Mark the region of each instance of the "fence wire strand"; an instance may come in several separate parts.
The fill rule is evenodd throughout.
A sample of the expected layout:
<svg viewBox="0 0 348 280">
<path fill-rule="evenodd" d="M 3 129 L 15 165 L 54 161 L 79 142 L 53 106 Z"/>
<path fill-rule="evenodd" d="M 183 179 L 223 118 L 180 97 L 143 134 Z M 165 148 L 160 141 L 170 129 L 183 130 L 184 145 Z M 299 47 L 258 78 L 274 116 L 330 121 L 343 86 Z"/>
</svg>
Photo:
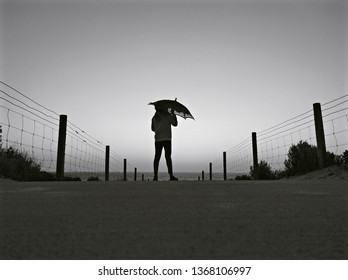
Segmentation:
<svg viewBox="0 0 348 280">
<path fill-rule="evenodd" d="M 1 81 L 0 98 L 3 102 L 0 106 L 1 148 L 13 148 L 17 149 L 21 152 L 29 154 L 34 160 L 40 164 L 42 170 L 52 173 L 56 172 L 57 151 L 59 128 L 59 114 L 52 110 L 42 105 L 15 88 Z M 106 148 L 101 141 L 98 140 L 73 123 L 68 121 L 66 137 L 65 158 L 65 176 L 74 177 L 78 177 L 81 179 L 93 178 L 103 179 L 105 172 L 105 153 Z M 123 162 L 120 155 L 111 150 L 110 153 L 110 180 L 119 179 L 123 168 Z"/>
<path fill-rule="evenodd" d="M 257 133 L 257 148 L 258 162 L 265 161 L 275 170 L 283 170 L 285 167 L 284 162 L 287 158 L 290 147 L 297 144 L 301 141 L 309 143 L 311 145 L 316 145 L 316 135 L 313 108 L 301 114 L 280 123 L 272 126 Z M 326 147 L 327 151 L 339 155 L 348 149 L 348 95 L 344 95 L 321 105 L 323 117 L 322 117 L 325 134 Z M 232 178 L 237 175 L 250 173 L 253 163 L 252 137 L 250 137 L 227 151 L 227 171 Z M 222 156 L 213 161 L 214 166 L 213 171 L 222 173 L 223 167 Z"/>
</svg>

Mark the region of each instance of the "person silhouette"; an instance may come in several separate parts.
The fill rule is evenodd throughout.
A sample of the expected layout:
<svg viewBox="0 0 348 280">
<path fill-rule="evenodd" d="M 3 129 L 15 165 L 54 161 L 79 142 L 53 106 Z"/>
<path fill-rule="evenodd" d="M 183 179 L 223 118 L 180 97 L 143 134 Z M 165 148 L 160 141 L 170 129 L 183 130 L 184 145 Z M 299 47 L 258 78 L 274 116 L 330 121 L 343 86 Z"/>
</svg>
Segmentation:
<svg viewBox="0 0 348 280">
<path fill-rule="evenodd" d="M 155 137 L 155 154 L 153 166 L 154 168 L 154 176 L 153 180 L 158 182 L 158 174 L 159 164 L 163 148 L 164 148 L 165 152 L 165 157 L 169 175 L 170 177 L 170 181 L 174 181 L 179 180 L 173 174 L 173 169 L 171 156 L 172 148 L 172 135 L 171 126 L 176 127 L 178 124 L 176 115 L 172 114 L 171 111 L 161 109 L 157 106 L 155 106 L 156 113 L 154 115 L 152 119 L 151 128 L 155 134 L 154 139 Z"/>
</svg>

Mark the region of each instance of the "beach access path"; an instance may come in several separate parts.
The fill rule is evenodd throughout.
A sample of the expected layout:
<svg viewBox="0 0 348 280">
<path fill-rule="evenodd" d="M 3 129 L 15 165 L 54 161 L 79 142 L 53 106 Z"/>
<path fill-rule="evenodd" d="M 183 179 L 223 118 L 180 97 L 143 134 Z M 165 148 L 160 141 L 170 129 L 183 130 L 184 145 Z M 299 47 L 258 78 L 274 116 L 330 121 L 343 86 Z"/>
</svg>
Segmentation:
<svg viewBox="0 0 348 280">
<path fill-rule="evenodd" d="M 257 260 L 282 259 L 348 259 L 348 187 L 347 180 L 294 180 L 266 181 L 193 181 L 159 182 L 15 182 L 7 180 L 0 180 L 0 259 L 80 260 L 111 259 L 125 260 L 136 259 L 150 260 L 201 259 L 253 259 Z"/>
</svg>

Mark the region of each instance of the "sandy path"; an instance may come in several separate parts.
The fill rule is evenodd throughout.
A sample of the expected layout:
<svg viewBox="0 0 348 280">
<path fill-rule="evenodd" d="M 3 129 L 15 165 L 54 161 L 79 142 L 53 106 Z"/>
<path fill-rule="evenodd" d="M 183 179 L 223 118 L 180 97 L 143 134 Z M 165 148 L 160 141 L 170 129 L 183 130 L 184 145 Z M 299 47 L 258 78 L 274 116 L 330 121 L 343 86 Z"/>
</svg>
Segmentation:
<svg viewBox="0 0 348 280">
<path fill-rule="evenodd" d="M 0 182 L 0 259 L 348 259 L 348 227 L 347 223 L 348 207 L 348 191 L 347 180 L 314 180 L 312 181 L 256 181 L 152 182 L 67 182 L 33 183 Z"/>
</svg>

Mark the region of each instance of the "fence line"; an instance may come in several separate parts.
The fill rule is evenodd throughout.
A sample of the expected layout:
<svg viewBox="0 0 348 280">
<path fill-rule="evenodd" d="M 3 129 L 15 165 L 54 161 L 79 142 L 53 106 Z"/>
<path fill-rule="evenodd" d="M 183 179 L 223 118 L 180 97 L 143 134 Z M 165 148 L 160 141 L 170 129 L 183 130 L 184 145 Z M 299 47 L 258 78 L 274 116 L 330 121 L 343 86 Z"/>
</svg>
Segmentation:
<svg viewBox="0 0 348 280">
<path fill-rule="evenodd" d="M 284 162 L 287 158 L 289 148 L 301 141 L 305 141 L 312 145 L 317 146 L 317 140 L 315 124 L 314 108 L 301 114 L 256 133 L 257 137 L 257 154 L 258 162 L 265 161 L 274 169 L 284 169 Z M 340 156 L 348 147 L 348 94 L 322 104 L 321 108 L 323 125 L 325 134 L 326 150 Z M 249 174 L 250 170 L 254 165 L 253 160 L 252 135 L 245 140 L 228 150 L 227 151 L 227 171 L 231 177 L 241 174 Z M 214 166 L 213 171 L 221 173 L 225 168 L 223 162 L 223 155 L 213 161 Z"/>
<path fill-rule="evenodd" d="M 4 105 L 0 105 L 0 122 L 3 132 L 2 144 L 6 148 L 13 147 L 23 152 L 30 153 L 29 155 L 39 161 L 45 170 L 52 170 L 54 167 L 57 139 L 55 136 L 58 130 L 58 125 L 53 121 L 57 119 L 51 115 L 29 105 L 12 96 L 3 90 L 1 90 L 2 96 L 0 97 Z"/>
<path fill-rule="evenodd" d="M 14 88 L 0 81 L 0 98 L 3 102 L 0 106 L 0 112 L 1 148 L 13 147 L 29 154 L 41 165 L 44 171 L 55 173 L 57 169 L 58 140 L 60 115 L 30 98 Z M 305 141 L 313 145 L 317 145 L 317 134 L 314 105 L 313 109 L 256 133 L 250 136 L 240 143 L 229 149 L 216 159 L 209 163 L 209 179 L 225 179 L 227 171 L 230 175 L 248 174 L 251 167 L 257 165 L 259 161 L 265 161 L 275 169 L 283 169 L 289 148 L 300 141 Z M 137 173 L 137 169 L 123 157 L 73 123 L 67 120 L 65 137 L 63 170 L 67 175 L 77 177 L 97 177 L 101 179 L 111 172 L 110 180 L 119 180 L 126 179 L 125 170 Z M 320 105 L 318 102 L 324 131 L 323 135 L 325 150 L 339 155 L 348 148 L 348 94 Z M 255 164 L 255 156 L 258 160 Z"/>
<path fill-rule="evenodd" d="M 314 114 L 312 110 L 311 110 L 304 113 L 279 124 L 271 130 L 265 130 L 257 134 L 258 136 L 258 153 L 259 161 L 265 161 L 270 164 L 273 169 L 284 169 L 284 162 L 287 157 L 288 151 L 292 144 L 296 144 L 300 141 L 306 141 L 310 144 L 315 145 L 315 135 Z"/>
<path fill-rule="evenodd" d="M 2 81 L 0 81 L 0 84 L 4 85 L 5 87 L 10 89 L 21 96 L 38 106 L 47 111 L 51 113 L 52 113 L 57 116 L 57 120 L 59 115 L 59 114 L 52 110 L 38 103 L 23 93 L 19 91 L 13 87 L 9 85 Z"/>
<path fill-rule="evenodd" d="M 40 163 L 42 170 L 53 173 L 56 173 L 59 126 L 59 114 L 35 101 L 16 89 L 1 81 L 0 98 L 3 102 L 0 106 L 0 122 L 2 138 L 1 147 L 6 148 L 12 147 L 26 153 Z M 102 142 L 90 135 L 73 123 L 68 120 L 66 135 L 66 140 L 64 166 L 66 175 L 72 177 L 79 177 L 83 179 L 91 177 L 97 177 L 102 180 L 105 173 L 105 147 Z M 123 169 L 123 158 L 112 149 L 110 152 L 110 162 L 109 166 L 111 174 L 111 180 L 120 180 Z"/>
<path fill-rule="evenodd" d="M 325 137 L 327 144 L 326 146 L 327 150 L 336 154 L 341 154 L 344 150 L 348 149 L 348 95 L 346 95 L 334 100 L 326 103 L 322 105 L 323 119 L 324 129 L 325 133 Z M 328 105 L 332 103 L 336 103 L 329 107 Z"/>
<path fill-rule="evenodd" d="M 227 160 L 228 172 L 230 173 L 239 174 L 246 173 L 250 170 L 250 166 L 252 166 L 252 140 L 251 136 L 250 136 L 239 144 L 232 148 L 228 150 L 227 151 Z"/>
</svg>

